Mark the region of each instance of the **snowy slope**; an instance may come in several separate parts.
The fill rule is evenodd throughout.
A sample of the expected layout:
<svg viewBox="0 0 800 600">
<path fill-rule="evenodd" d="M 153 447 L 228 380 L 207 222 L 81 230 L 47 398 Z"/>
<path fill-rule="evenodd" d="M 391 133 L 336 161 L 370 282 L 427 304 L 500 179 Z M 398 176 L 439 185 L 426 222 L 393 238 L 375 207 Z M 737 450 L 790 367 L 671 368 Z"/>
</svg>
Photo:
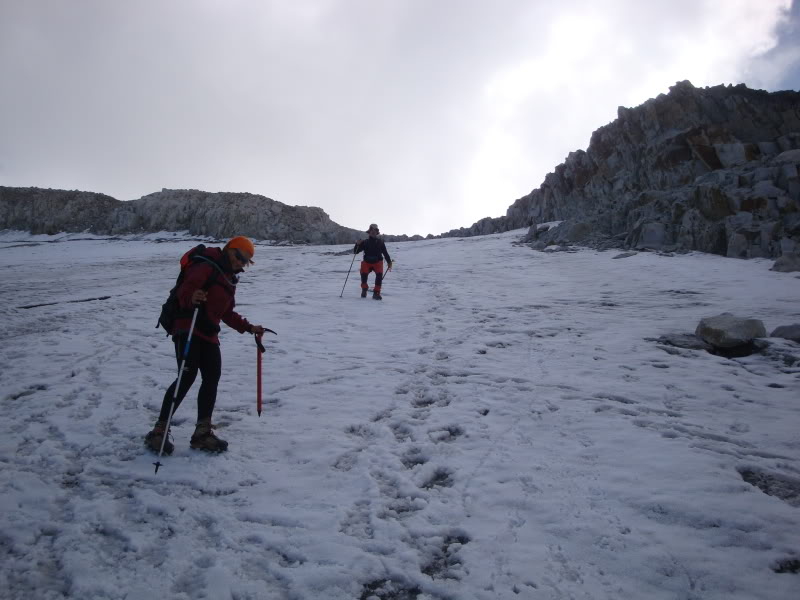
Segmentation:
<svg viewBox="0 0 800 600">
<path fill-rule="evenodd" d="M 165 242 L 33 237 L 8 231 L 0 236 L 0 304 L 2 312 L 0 391 L 0 597 L 12 599 L 418 599 L 798 599 L 800 575 L 792 572 L 800 558 L 800 370 L 798 345 L 775 339 L 770 354 L 730 360 L 698 351 L 666 349 L 650 339 L 666 333 L 692 332 L 700 318 L 727 311 L 764 320 L 767 329 L 800 321 L 800 278 L 770 271 L 768 260 L 741 261 L 700 254 L 670 257 L 646 253 L 615 261 L 612 252 L 540 253 L 512 243 L 523 233 L 389 245 L 397 266 L 387 277 L 383 303 L 358 297 L 357 261 L 341 300 L 339 296 L 351 258 L 335 254 L 341 247 L 258 247 L 255 267 L 243 276 L 236 299 L 241 314 L 280 333 L 268 341 L 264 367 L 265 413 L 255 415 L 255 346 L 251 337 L 223 330 L 223 372 L 215 419 L 231 450 L 215 457 L 189 450 L 197 383 L 172 423 L 176 450 L 157 474 L 141 440 L 154 421 L 164 390 L 176 374 L 171 344 L 154 325 L 182 253 L 197 242 L 175 238 Z"/>
</svg>

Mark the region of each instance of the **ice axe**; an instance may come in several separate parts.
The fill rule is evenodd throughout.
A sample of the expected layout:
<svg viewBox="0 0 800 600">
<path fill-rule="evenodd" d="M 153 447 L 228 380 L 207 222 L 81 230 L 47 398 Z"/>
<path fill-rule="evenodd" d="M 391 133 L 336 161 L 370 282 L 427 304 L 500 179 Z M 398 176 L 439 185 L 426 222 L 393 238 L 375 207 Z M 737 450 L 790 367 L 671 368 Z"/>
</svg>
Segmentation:
<svg viewBox="0 0 800 600">
<path fill-rule="evenodd" d="M 265 353 L 265 348 L 261 342 L 263 334 L 255 334 L 255 340 L 257 347 L 257 411 L 259 418 L 262 413 L 262 354 Z M 277 335 L 277 333 L 270 329 L 264 328 L 264 332 L 269 332 Z"/>
</svg>

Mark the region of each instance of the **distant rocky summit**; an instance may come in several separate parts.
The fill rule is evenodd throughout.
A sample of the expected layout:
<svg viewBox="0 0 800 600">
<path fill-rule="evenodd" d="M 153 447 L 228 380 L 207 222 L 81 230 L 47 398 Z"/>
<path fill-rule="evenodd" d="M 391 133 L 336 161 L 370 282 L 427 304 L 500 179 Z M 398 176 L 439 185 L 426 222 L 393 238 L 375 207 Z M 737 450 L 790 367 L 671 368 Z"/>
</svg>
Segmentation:
<svg viewBox="0 0 800 600">
<path fill-rule="evenodd" d="M 287 205 L 259 195 L 244 193 L 212 193 L 195 190 L 163 190 L 132 201 L 120 201 L 106 195 L 88 192 L 29 188 L 0 187 L 0 229 L 15 229 L 48 234 L 85 231 L 103 235 L 116 235 L 172 231 L 187 231 L 191 234 L 222 239 L 237 235 L 246 235 L 256 239 L 295 243 L 328 244 L 348 243 L 364 237 L 364 232 L 337 225 L 321 208 Z M 409 239 L 405 236 L 389 236 L 390 241 Z"/>
<path fill-rule="evenodd" d="M 479 235 L 529 227 L 529 241 L 543 245 L 573 243 L 605 247 L 683 251 L 697 250 L 732 257 L 773 257 L 800 252 L 800 93 L 795 91 L 769 92 L 748 89 L 745 85 L 696 88 L 686 80 L 672 87 L 669 92 L 632 109 L 620 107 L 616 120 L 594 132 L 587 150 L 570 153 L 565 162 L 548 175 L 542 185 L 510 206 L 505 217 L 483 219 L 472 226 L 448 232 L 444 236 Z M 542 233 L 540 224 L 557 221 L 562 223 Z"/>
</svg>

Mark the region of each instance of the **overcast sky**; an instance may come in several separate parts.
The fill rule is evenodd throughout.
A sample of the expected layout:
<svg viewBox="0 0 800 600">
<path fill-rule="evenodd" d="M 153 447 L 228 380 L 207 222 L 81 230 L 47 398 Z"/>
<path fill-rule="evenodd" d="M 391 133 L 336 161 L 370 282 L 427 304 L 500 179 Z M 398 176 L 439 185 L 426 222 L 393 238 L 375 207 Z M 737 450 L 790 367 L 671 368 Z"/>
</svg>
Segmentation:
<svg viewBox="0 0 800 600">
<path fill-rule="evenodd" d="M 481 0 L 0 0 L 0 184 L 88 190 L 128 200 L 168 187 L 257 193 L 288 204 L 320 206 L 339 224 L 360 229 L 376 221 L 385 233 L 428 234 L 466 226 L 485 216 L 501 216 L 515 199 L 535 190 L 570 151 L 587 147 L 592 131 L 616 118 L 617 106 L 637 106 L 686 78 L 696 86 L 738 83 L 769 90 L 800 89 L 800 8 L 788 0 Z"/>
</svg>

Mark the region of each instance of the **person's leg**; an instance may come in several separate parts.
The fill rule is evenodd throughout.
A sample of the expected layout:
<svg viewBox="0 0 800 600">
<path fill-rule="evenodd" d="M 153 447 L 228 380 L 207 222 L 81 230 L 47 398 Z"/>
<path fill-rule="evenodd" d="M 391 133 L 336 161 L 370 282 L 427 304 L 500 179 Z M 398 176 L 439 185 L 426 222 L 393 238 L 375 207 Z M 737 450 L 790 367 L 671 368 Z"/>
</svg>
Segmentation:
<svg viewBox="0 0 800 600">
<path fill-rule="evenodd" d="M 194 382 L 198 372 L 196 345 L 199 339 L 195 338 L 192 342 L 181 379 L 181 383 L 173 410 L 173 414 L 175 413 Z M 166 422 L 169 417 L 170 407 L 173 401 L 174 393 L 177 382 L 177 377 L 166 391 L 163 400 L 159 417 L 159 421 Z M 176 337 L 174 342 L 177 365 L 179 369 L 183 359 L 183 354 L 188 334 L 184 334 Z"/>
<path fill-rule="evenodd" d="M 380 293 L 381 289 L 382 282 L 383 276 L 383 261 L 379 262 L 381 263 L 376 263 L 373 268 L 376 274 L 375 283 L 373 288 L 375 292 Z"/>
<path fill-rule="evenodd" d="M 216 400 L 218 384 L 221 374 L 221 354 L 219 346 L 215 344 L 204 342 L 199 363 L 199 367 L 202 378 L 202 382 L 198 396 L 198 419 L 195 431 L 192 436 L 190 444 L 191 448 L 215 452 L 225 451 L 229 445 L 226 441 L 219 438 L 213 433 L 211 420 Z"/>
<path fill-rule="evenodd" d="M 373 266 L 376 274 L 375 284 L 373 290 L 373 298 L 378 300 L 382 299 L 381 294 L 381 287 L 383 276 L 383 260 Z"/>
<path fill-rule="evenodd" d="M 145 444 L 152 450 L 156 452 L 161 451 L 163 441 L 163 452 L 169 456 L 174 450 L 174 444 L 168 439 L 164 442 L 164 437 L 169 435 L 167 427 L 170 411 L 174 401 L 173 415 L 193 384 L 198 371 L 198 367 L 195 361 L 194 340 L 184 367 L 183 375 L 180 377 L 181 383 L 177 398 L 174 398 L 174 393 L 177 382 L 177 378 L 168 388 L 163 397 L 161 410 L 157 421 L 153 428 L 145 437 Z M 183 354 L 188 333 L 174 338 L 174 344 L 177 364 L 179 369 L 183 360 Z"/>
<path fill-rule="evenodd" d="M 201 385 L 198 395 L 198 422 L 205 420 L 210 421 L 212 416 L 216 400 L 218 384 L 221 376 L 221 354 L 219 345 L 210 343 L 206 343 L 202 356 L 198 365 L 202 379 Z"/>
<path fill-rule="evenodd" d="M 369 263 L 362 261 L 360 265 L 361 289 L 361 298 L 366 297 L 368 288 L 369 287 L 367 282 L 368 276 L 370 272 Z"/>
</svg>

